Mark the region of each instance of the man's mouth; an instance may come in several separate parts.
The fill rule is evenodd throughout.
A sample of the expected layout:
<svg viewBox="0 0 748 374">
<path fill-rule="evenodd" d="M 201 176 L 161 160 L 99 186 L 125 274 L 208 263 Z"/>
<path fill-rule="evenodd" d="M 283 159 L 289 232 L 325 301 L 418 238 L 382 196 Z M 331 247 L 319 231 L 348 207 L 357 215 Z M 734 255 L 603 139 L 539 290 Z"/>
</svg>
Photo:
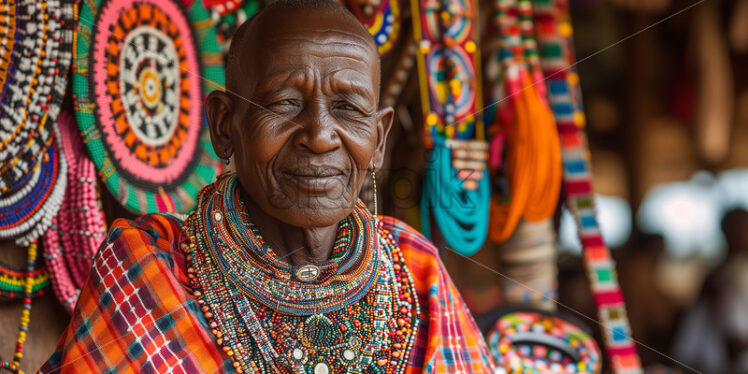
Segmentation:
<svg viewBox="0 0 748 374">
<path fill-rule="evenodd" d="M 308 167 L 283 171 L 283 174 L 289 182 L 296 185 L 300 190 L 308 193 L 321 194 L 330 192 L 345 184 L 345 174 L 341 169 L 326 167 Z"/>
</svg>

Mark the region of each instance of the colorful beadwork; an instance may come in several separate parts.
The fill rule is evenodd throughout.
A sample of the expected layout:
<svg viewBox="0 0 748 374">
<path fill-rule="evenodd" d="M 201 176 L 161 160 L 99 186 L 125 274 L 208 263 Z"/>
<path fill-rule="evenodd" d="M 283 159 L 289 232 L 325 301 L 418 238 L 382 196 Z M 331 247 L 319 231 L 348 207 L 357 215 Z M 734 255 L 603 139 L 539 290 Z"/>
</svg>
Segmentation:
<svg viewBox="0 0 748 374">
<path fill-rule="evenodd" d="M 185 212 L 194 205 L 194 197 L 202 186 L 212 181 L 223 169 L 211 146 L 207 129 L 203 124 L 202 102 L 206 93 L 224 84 L 224 68 L 215 30 L 201 1 L 194 1 L 186 8 L 179 1 L 133 0 L 102 0 L 81 3 L 73 69 L 73 89 L 77 120 L 89 152 L 104 184 L 125 207 L 136 213 L 165 212 Z"/>
<path fill-rule="evenodd" d="M 20 320 L 19 327 L 13 359 L 9 362 L 2 362 L 0 367 L 5 368 L 14 373 L 24 373 L 19 369 L 23 354 L 23 350 L 30 319 L 31 305 L 33 289 L 33 279 L 34 269 L 37 257 L 37 244 L 34 240 L 28 247 L 26 278 L 24 289 L 23 307 Z"/>
<path fill-rule="evenodd" d="M 55 295 L 68 312 L 72 312 L 73 308 L 90 269 L 93 257 L 106 234 L 105 218 L 98 194 L 95 166 L 87 156 L 73 117 L 63 111 L 58 117 L 57 123 L 61 138 L 61 146 L 68 165 L 68 177 L 66 193 L 59 212 L 52 220 L 51 226 L 44 235 L 44 258 L 51 275 Z"/>
<path fill-rule="evenodd" d="M 416 332 L 419 312 L 414 286 L 395 241 L 371 216 L 363 203 L 359 200 L 352 214 L 344 220 L 335 243 L 339 257 L 314 265 L 319 272 L 313 280 L 299 279 L 296 274 L 308 266 L 293 266 L 282 261 L 263 240 L 239 199 L 238 183 L 234 175 L 221 177 L 216 184 L 205 187 L 198 197 L 198 207 L 183 224 L 188 240 L 182 244 L 188 263 L 187 272 L 193 287 L 193 293 L 216 338 L 216 342 L 231 359 L 237 372 L 276 373 L 304 372 L 313 373 L 400 373 L 404 371 Z"/>
<path fill-rule="evenodd" d="M 422 233 L 430 238 L 432 216 L 448 245 L 461 254 L 471 255 L 480 249 L 486 238 L 490 189 L 487 173 L 484 173 L 488 156 L 482 119 L 474 115 L 482 105 L 480 77 L 480 54 L 477 47 L 478 19 L 478 8 L 473 0 L 445 0 L 441 1 L 411 0 L 414 25 L 414 38 L 419 47 L 417 56 L 423 115 L 425 120 L 425 142 L 431 150 L 424 179 L 421 206 Z"/>
<path fill-rule="evenodd" d="M 400 5 L 398 0 L 346 0 L 347 6 L 362 24 L 367 27 L 376 42 L 380 56 L 385 56 L 391 51 L 397 42 L 399 36 L 401 24 L 401 18 Z"/>
<path fill-rule="evenodd" d="M 56 214 L 61 204 L 67 181 L 67 164 L 57 142 L 58 137 L 55 126 L 52 126 L 53 134 L 48 140 L 49 144 L 36 155 L 38 162 L 26 177 L 4 195 L 0 195 L 0 238 L 14 238 L 17 244 L 27 246 L 41 236 L 51 224 L 52 217 Z"/>
<path fill-rule="evenodd" d="M 640 361 L 631 335 L 622 292 L 618 284 L 615 268 L 615 263 L 603 241 L 596 216 L 592 181 L 588 156 L 587 143 L 584 129 L 585 121 L 578 75 L 573 67 L 575 61 L 571 26 L 567 0 L 534 0 L 534 17 L 540 47 L 542 68 L 548 80 L 549 95 L 561 140 L 564 186 L 568 206 L 576 219 L 587 272 L 603 329 L 607 353 L 610 358 L 614 372 L 620 374 L 642 373 Z"/>
<path fill-rule="evenodd" d="M 532 373 L 539 374 L 574 373 L 597 374 L 601 372 L 602 362 L 599 349 L 594 339 L 588 334 L 575 325 L 558 317 L 539 312 L 528 311 L 504 314 L 487 333 L 487 341 L 489 349 L 497 364 L 497 373 Z"/>
<path fill-rule="evenodd" d="M 27 269 L 16 269 L 4 263 L 0 262 L 0 298 L 4 298 L 12 300 L 17 300 L 25 297 L 25 286 L 27 281 L 28 275 Z M 43 295 L 45 290 L 50 284 L 50 276 L 45 265 L 34 269 L 31 275 L 32 279 L 32 299 Z"/>
<path fill-rule="evenodd" d="M 216 30 L 217 40 L 220 45 L 223 53 L 228 53 L 232 36 L 238 27 L 256 13 L 259 9 L 260 5 L 258 0 L 202 0 L 205 7 L 211 14 L 211 21 Z"/>
<path fill-rule="evenodd" d="M 12 0 L 0 3 L 0 160 L 4 161 L 0 169 L 0 195 L 20 187 L 19 183 L 37 166 L 39 155 L 48 144 L 52 134 L 51 124 L 55 120 L 66 89 L 68 68 L 71 62 L 72 32 L 74 23 L 73 0 L 49 0 L 45 1 L 27 0 L 16 1 Z"/>
</svg>

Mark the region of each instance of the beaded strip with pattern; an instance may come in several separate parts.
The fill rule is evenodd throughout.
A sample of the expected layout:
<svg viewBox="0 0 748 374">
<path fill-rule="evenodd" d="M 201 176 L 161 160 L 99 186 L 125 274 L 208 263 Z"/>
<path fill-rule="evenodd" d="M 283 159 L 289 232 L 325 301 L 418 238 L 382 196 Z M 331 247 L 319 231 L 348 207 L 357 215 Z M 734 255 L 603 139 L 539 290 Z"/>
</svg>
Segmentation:
<svg viewBox="0 0 748 374">
<path fill-rule="evenodd" d="M 585 121 L 578 75 L 573 67 L 575 61 L 571 25 L 567 0 L 534 0 L 534 16 L 541 55 L 542 66 L 547 80 L 549 95 L 561 140 L 564 183 L 568 206 L 575 216 L 587 271 L 606 342 L 606 349 L 614 371 L 619 374 L 633 374 L 642 372 L 636 348 L 632 339 L 623 296 L 618 284 L 614 262 L 602 238 L 596 216 L 593 189 L 587 145 L 584 129 Z"/>
<path fill-rule="evenodd" d="M 21 299 L 25 297 L 25 286 L 29 275 L 27 269 L 20 269 L 14 268 L 4 263 L 0 262 L 0 298 L 5 298 L 13 300 Z M 32 279 L 32 299 L 44 294 L 46 287 L 50 285 L 50 275 L 45 266 L 41 266 L 34 269 L 31 275 Z"/>
<path fill-rule="evenodd" d="M 105 219 L 98 193 L 95 168 L 91 160 L 87 158 L 74 118 L 69 113 L 61 112 L 57 122 L 61 137 L 61 146 L 68 163 L 68 177 L 67 188 L 60 211 L 52 220 L 52 224 L 44 236 L 44 258 L 50 273 L 55 294 L 67 311 L 71 313 L 90 269 L 93 256 L 106 235 Z"/>
<path fill-rule="evenodd" d="M 373 219 L 360 200 L 339 234 L 334 247 L 347 247 L 339 258 L 318 265 L 321 270 L 317 280 L 305 282 L 294 277 L 296 268 L 280 261 L 258 234 L 238 203 L 236 176 L 229 176 L 203 189 L 198 198 L 198 208 L 184 223 L 188 239 L 182 246 L 189 263 L 187 271 L 193 286 L 193 291 L 219 345 L 233 361 L 236 371 L 258 373 L 283 372 L 346 373 L 372 372 L 376 373 L 401 372 L 405 368 L 415 335 L 419 311 L 413 282 L 393 238 L 381 228 L 377 230 Z M 251 266 L 273 276 L 257 282 L 251 278 L 244 279 L 235 275 L 251 273 Z M 241 253 L 246 256 L 231 257 L 232 253 Z"/>
</svg>

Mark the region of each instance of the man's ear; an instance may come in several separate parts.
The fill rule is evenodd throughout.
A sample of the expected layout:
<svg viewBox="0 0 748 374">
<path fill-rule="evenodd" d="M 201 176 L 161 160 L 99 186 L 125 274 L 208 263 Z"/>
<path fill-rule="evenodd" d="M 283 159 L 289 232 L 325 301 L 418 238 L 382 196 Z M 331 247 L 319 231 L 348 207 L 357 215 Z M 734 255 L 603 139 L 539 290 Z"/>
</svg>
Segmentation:
<svg viewBox="0 0 748 374">
<path fill-rule="evenodd" d="M 377 118 L 376 122 L 377 130 L 377 143 L 375 152 L 372 161 L 373 171 L 377 171 L 382 166 L 386 149 L 386 145 L 387 137 L 392 126 L 394 118 L 394 109 L 391 107 L 386 107 L 377 112 Z"/>
<path fill-rule="evenodd" d="M 216 154 L 219 158 L 228 159 L 233 154 L 232 133 L 232 117 L 234 108 L 232 99 L 226 92 L 218 90 L 213 90 L 207 97 L 205 103 L 205 108 L 212 144 Z"/>
</svg>

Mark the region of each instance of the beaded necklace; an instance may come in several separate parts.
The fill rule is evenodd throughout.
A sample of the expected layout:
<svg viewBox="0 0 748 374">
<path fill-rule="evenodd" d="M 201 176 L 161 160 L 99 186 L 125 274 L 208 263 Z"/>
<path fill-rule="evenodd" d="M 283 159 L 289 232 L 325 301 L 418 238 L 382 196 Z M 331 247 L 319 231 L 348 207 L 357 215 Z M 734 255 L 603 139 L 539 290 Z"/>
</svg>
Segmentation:
<svg viewBox="0 0 748 374">
<path fill-rule="evenodd" d="M 37 256 L 37 243 L 35 241 L 30 244 L 28 248 L 26 280 L 24 288 L 23 308 L 22 310 L 14 355 L 12 361 L 4 361 L 0 362 L 0 368 L 6 369 L 14 373 L 23 373 L 20 369 L 20 362 L 23 357 L 23 349 L 26 338 L 30 316 L 33 287 L 33 280 L 34 266 Z"/>
<path fill-rule="evenodd" d="M 71 313 L 92 263 L 92 258 L 105 236 L 106 232 L 105 220 L 98 193 L 95 167 L 92 161 L 88 159 L 77 131 L 76 123 L 70 114 L 64 112 L 59 115 L 57 124 L 61 135 L 61 146 L 68 164 L 68 173 L 67 188 L 59 213 L 51 220 L 51 225 L 44 235 L 44 258 L 49 270 L 55 295 L 67 311 Z"/>
<path fill-rule="evenodd" d="M 18 269 L 0 261 L 0 298 L 4 298 L 12 300 L 22 299 L 26 296 L 24 291 L 27 280 L 29 276 L 27 269 Z M 50 283 L 50 275 L 45 266 L 39 266 L 33 270 L 30 276 L 32 277 L 32 299 L 43 295 L 46 288 Z"/>
<path fill-rule="evenodd" d="M 234 175 L 221 177 L 215 184 L 205 187 L 198 196 L 197 208 L 184 223 L 187 239 L 181 246 L 187 255 L 188 266 L 187 271 L 198 303 L 220 347 L 232 360 L 237 371 L 255 373 L 286 372 L 330 373 L 389 372 L 398 373 L 404 370 L 415 335 L 419 312 L 414 286 L 395 241 L 383 227 L 378 227 L 362 202 L 358 201 L 353 213 L 342 222 L 334 246 L 336 255 L 329 261 L 316 265 L 293 266 L 282 261 L 262 239 L 239 200 L 237 179 Z M 311 266 L 319 270 L 316 278 L 305 281 L 299 270 Z"/>
</svg>

